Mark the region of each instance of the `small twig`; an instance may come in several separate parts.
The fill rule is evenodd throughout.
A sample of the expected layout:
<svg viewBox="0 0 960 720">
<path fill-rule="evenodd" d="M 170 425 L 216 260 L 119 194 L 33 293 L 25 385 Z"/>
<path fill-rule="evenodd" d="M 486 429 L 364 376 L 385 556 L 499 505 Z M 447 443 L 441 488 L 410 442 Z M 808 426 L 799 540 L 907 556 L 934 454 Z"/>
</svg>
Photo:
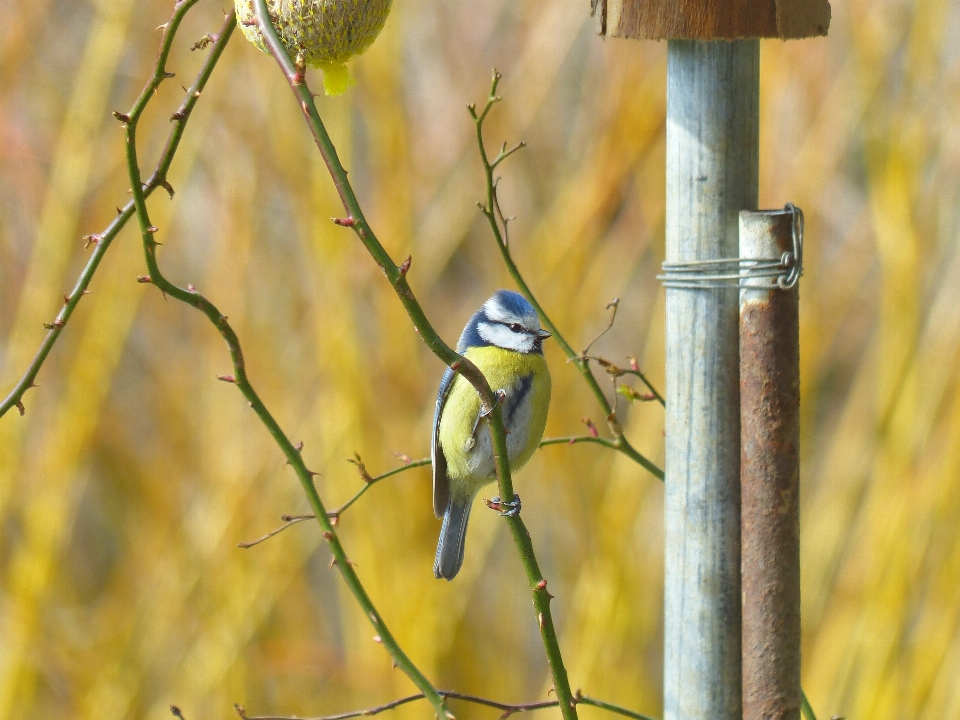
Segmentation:
<svg viewBox="0 0 960 720">
<path fill-rule="evenodd" d="M 659 403 L 663 406 L 665 406 L 665 400 L 661 394 L 648 379 L 643 372 L 640 372 L 636 358 L 632 357 L 627 358 L 631 368 L 623 373 L 633 375 L 639 378 Z"/>
<path fill-rule="evenodd" d="M 585 696 L 578 691 L 575 698 L 578 703 L 595 707 L 638 720 L 655 720 L 648 716 L 610 703 Z"/>
<path fill-rule="evenodd" d="M 364 485 L 348 500 L 342 505 L 328 513 L 333 518 L 338 518 L 348 509 L 375 484 L 383 480 L 411 469 L 430 465 L 431 461 L 429 457 L 415 461 L 406 462 L 403 466 L 393 469 L 375 477 L 363 474 L 366 471 L 364 467 L 361 475 L 364 480 Z M 357 459 L 359 462 L 359 455 Z"/>
<path fill-rule="evenodd" d="M 376 715 L 386 711 L 425 698 L 421 692 L 370 708 L 331 715 L 310 717 L 269 715 L 265 716 L 249 716 L 243 706 L 235 705 L 235 709 L 240 720 L 347 720 L 351 718 Z M 518 704 L 505 703 L 469 694 L 452 691 L 438 690 L 437 693 L 444 698 L 462 701 L 502 710 L 501 720 L 504 720 L 514 714 L 556 707 L 560 704 L 556 699 L 552 700 Z M 594 706 L 636 720 L 654 720 L 654 719 L 631 710 L 585 696 L 578 690 L 572 698 L 572 703 Z"/>
<path fill-rule="evenodd" d="M 615 380 L 618 378 L 629 375 L 637 377 L 644 383 L 650 392 L 651 396 L 649 399 L 655 399 L 663 406 L 665 406 L 665 401 L 663 397 L 642 372 L 638 368 L 637 363 L 635 358 L 629 357 L 630 368 L 624 368 L 604 358 L 597 356 L 590 356 L 585 353 L 578 357 L 585 362 L 593 361 L 600 365 L 609 376 L 613 379 L 615 388 L 616 388 Z M 641 398 L 645 400 L 648 398 Z"/>
<path fill-rule="evenodd" d="M 589 443 L 598 444 L 613 450 L 618 450 L 616 440 L 612 440 L 594 435 L 588 435 L 584 436 L 568 436 L 552 438 L 548 438 L 541 441 L 540 447 L 565 444 L 570 445 L 584 443 Z"/>
<path fill-rule="evenodd" d="M 314 514 L 290 516 L 282 516 L 281 519 L 285 524 L 259 538 L 252 541 L 246 541 L 238 543 L 237 547 L 245 549 L 251 548 L 264 542 L 286 530 L 296 524 L 307 520 L 311 520 L 317 518 Z"/>
<path fill-rule="evenodd" d="M 620 300 L 618 298 L 614 298 L 611 302 L 606 305 L 604 309 L 612 309 L 612 311 L 607 326 L 597 335 L 591 340 L 580 354 L 580 359 L 587 359 L 590 348 L 608 332 L 611 330 L 614 324 Z"/>
<path fill-rule="evenodd" d="M 134 201 L 130 200 L 118 213 L 117 217 L 100 233 L 88 235 L 83 238 L 86 247 L 92 244 L 96 246 L 67 300 L 50 327 L 34 358 L 18 382 L 0 405 L 0 418 L 13 407 L 24 415 L 22 399 L 27 390 L 36 386 L 35 379 L 83 295 L 89 294 L 88 287 L 113 240 L 134 214 Z M 227 15 L 215 42 L 180 107 L 171 119 L 175 121 L 155 169 L 143 187 L 144 194 L 148 197 L 160 186 L 172 196 L 174 191 L 165 178 L 179 146 L 187 121 L 236 26 L 235 14 L 232 9 Z M 199 0 L 181 0 L 176 6 L 170 21 L 165 24 L 163 37 L 153 74 L 140 95 L 144 106 L 153 96 L 154 90 L 168 77 L 165 66 L 171 47 L 184 15 Z"/>
<path fill-rule="evenodd" d="M 342 505 L 332 510 L 327 511 L 327 515 L 335 525 L 342 514 L 348 509 L 376 483 L 410 469 L 422 467 L 431 463 L 429 458 L 413 461 L 403 456 L 407 460 L 403 466 L 393 469 L 375 477 L 370 477 L 358 456 L 354 459 L 349 461 L 358 465 L 365 483 L 351 498 Z M 238 543 L 239 548 L 249 548 L 260 544 L 283 532 L 292 526 L 302 521 L 316 518 L 314 514 L 306 515 L 285 515 L 280 518 L 284 524 L 274 530 L 255 540 Z"/>
<path fill-rule="evenodd" d="M 508 217 L 505 216 L 500 206 L 498 192 L 499 177 L 494 185 L 493 202 L 494 209 L 503 229 L 503 241 L 505 246 L 509 248 L 509 223 L 514 219 L 514 216 Z M 523 146 L 522 142 L 518 147 Z"/>
</svg>

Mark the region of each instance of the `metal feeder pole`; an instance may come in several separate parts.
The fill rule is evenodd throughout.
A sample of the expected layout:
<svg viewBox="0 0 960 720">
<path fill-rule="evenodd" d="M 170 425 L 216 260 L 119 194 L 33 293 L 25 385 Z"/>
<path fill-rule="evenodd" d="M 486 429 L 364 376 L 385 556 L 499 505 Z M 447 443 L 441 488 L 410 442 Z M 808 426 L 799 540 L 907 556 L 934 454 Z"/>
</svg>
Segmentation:
<svg viewBox="0 0 960 720">
<path fill-rule="evenodd" d="M 735 286 L 723 288 L 666 288 L 666 398 L 664 719 L 741 719 L 740 460 L 738 290 Z M 738 211 L 756 207 L 758 178 L 759 40 L 713 41 L 670 40 L 668 48 L 667 91 L 667 147 L 666 262 L 677 263 L 739 256 Z"/>
<path fill-rule="evenodd" d="M 740 376 L 737 280 L 712 284 L 702 277 L 687 284 L 666 282 L 666 396 L 664 667 L 664 720 L 741 720 L 743 716 L 741 659 Z M 668 40 L 666 263 L 681 263 L 696 271 L 704 261 L 739 258 L 738 212 L 757 208 L 758 154 L 759 38 L 799 38 L 826 34 L 831 14 L 827 0 L 630 0 L 592 0 L 599 33 L 603 36 Z"/>
</svg>

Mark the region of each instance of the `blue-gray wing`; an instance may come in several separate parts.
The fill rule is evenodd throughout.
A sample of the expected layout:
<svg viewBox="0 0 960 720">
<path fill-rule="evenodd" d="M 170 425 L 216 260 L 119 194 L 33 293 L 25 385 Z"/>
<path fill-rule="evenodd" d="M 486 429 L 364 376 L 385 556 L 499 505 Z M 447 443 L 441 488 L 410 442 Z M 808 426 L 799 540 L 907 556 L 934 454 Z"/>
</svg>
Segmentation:
<svg viewBox="0 0 960 720">
<path fill-rule="evenodd" d="M 437 397 L 432 434 L 431 456 L 433 473 L 433 501 L 435 516 L 441 518 L 445 513 L 449 497 L 449 479 L 447 475 L 447 463 L 439 443 L 439 425 L 445 402 L 457 373 L 448 368 L 443 375 Z"/>
</svg>

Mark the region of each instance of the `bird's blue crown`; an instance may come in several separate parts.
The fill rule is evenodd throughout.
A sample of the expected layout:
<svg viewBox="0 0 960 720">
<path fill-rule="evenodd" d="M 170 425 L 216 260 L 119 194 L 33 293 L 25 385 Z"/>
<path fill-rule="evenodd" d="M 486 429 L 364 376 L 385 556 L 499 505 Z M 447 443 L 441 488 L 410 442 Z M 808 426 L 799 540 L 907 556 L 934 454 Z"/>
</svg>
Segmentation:
<svg viewBox="0 0 960 720">
<path fill-rule="evenodd" d="M 461 353 L 470 348 L 496 346 L 523 352 L 542 352 L 542 335 L 549 335 L 540 331 L 540 321 L 535 309 L 520 293 L 502 289 L 493 294 L 471 318 L 466 325 L 457 345 L 457 351 Z"/>
</svg>

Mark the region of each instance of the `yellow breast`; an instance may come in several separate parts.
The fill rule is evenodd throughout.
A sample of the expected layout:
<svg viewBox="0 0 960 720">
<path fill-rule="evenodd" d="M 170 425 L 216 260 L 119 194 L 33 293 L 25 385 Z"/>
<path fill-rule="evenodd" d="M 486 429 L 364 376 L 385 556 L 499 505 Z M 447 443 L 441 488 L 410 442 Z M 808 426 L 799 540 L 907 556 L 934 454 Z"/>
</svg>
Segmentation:
<svg viewBox="0 0 960 720">
<path fill-rule="evenodd" d="M 464 354 L 482 371 L 492 390 L 505 390 L 504 418 L 507 435 L 508 454 L 512 470 L 516 471 L 526 463 L 538 446 L 544 431 L 551 390 L 551 381 L 544 357 L 540 354 L 525 354 L 491 346 L 468 349 Z M 462 492 L 470 492 L 494 479 L 495 473 L 492 448 L 486 423 L 482 421 L 473 431 L 480 408 L 480 399 L 475 389 L 462 376 L 457 376 L 449 392 L 440 419 L 439 442 L 447 463 L 447 474 L 453 482 L 450 488 Z"/>
</svg>

